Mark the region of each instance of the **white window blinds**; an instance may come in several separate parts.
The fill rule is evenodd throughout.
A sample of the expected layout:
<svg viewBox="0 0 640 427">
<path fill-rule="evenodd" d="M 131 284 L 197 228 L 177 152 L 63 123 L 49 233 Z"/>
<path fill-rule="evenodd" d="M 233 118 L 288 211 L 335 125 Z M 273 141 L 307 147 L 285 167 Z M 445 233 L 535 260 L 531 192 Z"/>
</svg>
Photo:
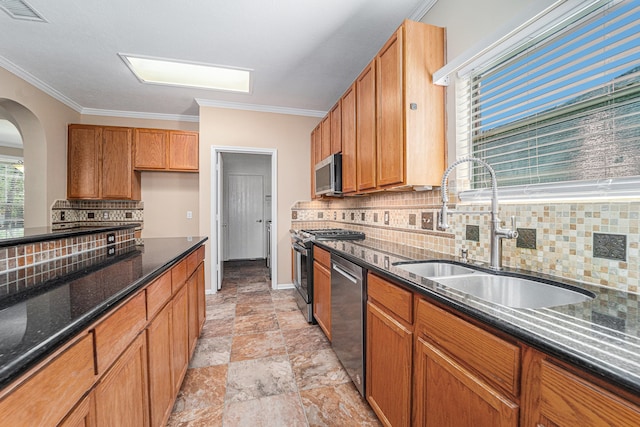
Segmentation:
<svg viewBox="0 0 640 427">
<path fill-rule="evenodd" d="M 12 237 L 11 230 L 16 229 L 22 229 L 24 226 L 24 182 L 23 163 L 17 159 L 8 159 L 0 158 L 0 238 Z"/>
<path fill-rule="evenodd" d="M 470 155 L 483 159 L 495 168 L 500 187 L 636 176 L 640 176 L 640 0 L 600 2 L 595 9 L 526 44 L 499 61 L 457 83 L 457 120 L 459 157 Z M 485 171 L 479 167 L 469 172 L 471 189 L 486 186 Z"/>
</svg>

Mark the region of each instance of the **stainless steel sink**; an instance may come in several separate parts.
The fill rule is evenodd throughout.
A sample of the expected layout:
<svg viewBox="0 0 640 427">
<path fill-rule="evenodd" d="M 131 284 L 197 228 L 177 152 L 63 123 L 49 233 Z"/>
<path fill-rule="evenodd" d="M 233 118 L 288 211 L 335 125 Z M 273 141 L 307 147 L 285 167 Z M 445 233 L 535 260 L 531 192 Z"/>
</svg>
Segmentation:
<svg viewBox="0 0 640 427">
<path fill-rule="evenodd" d="M 425 261 L 423 262 L 401 263 L 393 264 L 397 267 L 421 277 L 434 278 L 449 276 L 472 274 L 476 270 L 454 264 L 435 261 Z"/>
<path fill-rule="evenodd" d="M 474 296 L 487 301 L 514 308 L 538 308 L 551 307 L 584 302 L 593 299 L 595 295 L 589 295 L 576 291 L 536 281 L 514 277 L 479 273 L 475 274 L 437 278 L 436 282 L 445 286 Z"/>
</svg>

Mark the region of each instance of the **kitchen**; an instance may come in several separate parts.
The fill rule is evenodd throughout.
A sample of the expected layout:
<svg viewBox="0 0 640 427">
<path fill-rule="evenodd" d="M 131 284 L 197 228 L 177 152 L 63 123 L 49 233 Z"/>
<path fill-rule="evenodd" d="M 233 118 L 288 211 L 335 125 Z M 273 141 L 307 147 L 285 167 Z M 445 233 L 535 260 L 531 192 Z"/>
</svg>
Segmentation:
<svg viewBox="0 0 640 427">
<path fill-rule="evenodd" d="M 80 114 L 8 71 L 0 70 L 0 96 L 27 107 L 41 122 L 46 141 L 35 154 L 39 171 L 44 171 L 37 201 L 44 209 L 27 210 L 37 217 L 33 225 L 46 225 L 49 220 L 48 210 L 55 200 L 65 199 L 66 169 L 50 165 L 64 165 L 66 161 L 66 123 L 77 123 L 191 130 L 200 132 L 200 171 L 199 175 L 143 175 L 142 191 L 145 204 L 145 221 L 143 237 L 207 235 L 214 241 L 211 223 L 211 164 L 210 145 L 245 146 L 249 140 L 252 146 L 278 149 L 278 161 L 276 235 L 278 273 L 276 283 L 280 285 L 290 284 L 291 259 L 288 230 L 291 226 L 297 227 L 297 221 L 324 222 L 338 216 L 342 224 L 354 228 L 388 221 L 396 229 L 390 230 L 380 226 L 371 227 L 367 235 L 383 240 L 391 240 L 409 248 L 428 248 L 436 252 L 457 256 L 465 229 L 460 216 L 449 218 L 455 229 L 455 238 L 434 232 L 418 232 L 423 213 L 432 214 L 432 222 L 437 222 L 440 200 L 437 193 L 423 192 L 400 194 L 385 193 L 332 202 L 318 201 L 309 202 L 309 163 L 309 135 L 320 118 L 283 114 L 236 110 L 201 104 L 198 115 L 200 123 L 178 120 L 155 120 L 127 117 L 108 117 L 90 109 Z M 519 250 L 509 242 L 505 243 L 504 261 L 511 267 L 525 266 L 527 270 L 569 277 L 578 273 L 593 278 L 592 283 L 627 282 L 629 291 L 636 292 L 637 250 L 637 230 L 630 220 L 628 229 L 611 229 L 610 233 L 627 234 L 629 250 L 625 268 L 612 270 L 601 258 L 576 259 L 568 242 L 565 251 L 562 218 L 571 218 L 572 212 L 580 212 L 576 224 L 582 218 L 591 227 L 604 226 L 594 219 L 616 220 L 616 215 L 633 217 L 638 208 L 633 200 L 624 199 L 621 204 L 602 201 L 583 203 L 540 203 L 512 204 L 501 200 L 501 218 L 516 216 L 520 228 L 538 228 L 538 238 L 544 229 L 545 236 L 536 251 Z M 474 9 L 464 2 L 437 2 L 422 21 L 447 28 L 447 59 L 455 58 L 495 31 L 502 23 L 507 24 L 539 11 L 545 6 L 534 1 L 518 5 L 497 1 Z M 447 125 L 448 163 L 453 163 L 455 148 L 455 95 L 451 85 L 447 91 Z M 468 258 L 488 260 L 488 247 L 471 244 Z M 169 203 L 162 190 L 173 178 L 180 182 Z M 174 212 L 167 208 L 180 205 L 196 213 L 195 220 L 185 221 L 182 210 Z M 590 244 L 581 236 L 576 235 L 576 244 Z M 210 257 L 206 257 L 206 271 L 212 271 Z M 342 82 L 344 90 L 356 76 Z M 163 218 L 159 212 L 171 213 L 171 218 Z M 207 289 L 211 289 L 211 279 L 207 275 Z M 27 167 L 30 153 L 25 152 Z M 297 219 L 292 221 L 292 207 Z M 210 254 L 211 240 L 206 246 Z M 300 171 L 301 158 L 305 168 Z"/>
</svg>

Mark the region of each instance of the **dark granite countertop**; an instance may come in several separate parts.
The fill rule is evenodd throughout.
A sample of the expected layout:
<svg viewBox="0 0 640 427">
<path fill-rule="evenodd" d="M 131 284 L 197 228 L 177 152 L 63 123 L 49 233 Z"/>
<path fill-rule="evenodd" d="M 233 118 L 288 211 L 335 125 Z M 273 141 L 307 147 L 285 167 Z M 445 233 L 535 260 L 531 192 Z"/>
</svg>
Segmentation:
<svg viewBox="0 0 640 427">
<path fill-rule="evenodd" d="M 18 245 L 71 237 L 105 232 L 121 230 L 140 227 L 138 223 L 131 224 L 100 226 L 87 226 L 58 229 L 54 229 L 51 227 L 35 227 L 20 229 L 16 233 L 21 234 L 8 238 L 0 239 L 0 248 Z"/>
<path fill-rule="evenodd" d="M 144 239 L 144 245 L 124 250 L 108 261 L 42 284 L 26 293 L 18 294 L 3 302 L 0 312 L 0 387 L 3 387 L 98 319 L 109 310 L 170 268 L 179 260 L 203 244 L 208 237 L 187 238 L 158 238 Z"/>
<path fill-rule="evenodd" d="M 525 275 L 540 279 L 578 287 L 594 293 L 596 297 L 591 301 L 548 308 L 532 309 L 512 308 L 488 302 L 456 290 L 442 286 L 431 280 L 417 276 L 393 265 L 398 262 L 435 259 L 457 261 L 453 257 L 425 250 L 408 249 L 400 245 L 367 238 L 361 241 L 321 241 L 316 244 L 363 266 L 371 271 L 398 282 L 423 295 L 430 297 L 482 322 L 505 332 L 526 343 L 547 353 L 580 367 L 597 376 L 635 394 L 640 394 L 640 317 L 638 311 L 640 295 L 629 293 L 608 287 L 591 285 L 580 282 L 514 269 L 506 269 L 502 274 Z M 481 269 L 487 269 L 487 264 L 468 264 Z"/>
</svg>

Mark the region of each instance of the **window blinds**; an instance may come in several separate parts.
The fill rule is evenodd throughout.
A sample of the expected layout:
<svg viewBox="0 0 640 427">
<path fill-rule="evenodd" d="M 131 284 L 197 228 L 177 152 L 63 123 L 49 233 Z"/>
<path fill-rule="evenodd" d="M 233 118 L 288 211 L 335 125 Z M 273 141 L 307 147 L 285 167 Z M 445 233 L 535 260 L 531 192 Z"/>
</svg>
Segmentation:
<svg viewBox="0 0 640 427">
<path fill-rule="evenodd" d="M 23 228 L 24 220 L 24 174 L 21 168 L 23 164 L 13 160 L 8 160 L 0 158 L 0 235 L 2 230 L 17 228 Z M 7 237 L 5 234 L 0 237 Z"/>
<path fill-rule="evenodd" d="M 603 2 L 596 10 L 565 23 L 561 28 L 528 43 L 501 60 L 457 82 L 457 106 L 458 153 L 482 158 L 495 168 L 500 187 L 605 178 L 640 176 L 640 0 Z M 486 171 L 475 167 L 468 178 L 472 188 L 486 187 Z"/>
</svg>

